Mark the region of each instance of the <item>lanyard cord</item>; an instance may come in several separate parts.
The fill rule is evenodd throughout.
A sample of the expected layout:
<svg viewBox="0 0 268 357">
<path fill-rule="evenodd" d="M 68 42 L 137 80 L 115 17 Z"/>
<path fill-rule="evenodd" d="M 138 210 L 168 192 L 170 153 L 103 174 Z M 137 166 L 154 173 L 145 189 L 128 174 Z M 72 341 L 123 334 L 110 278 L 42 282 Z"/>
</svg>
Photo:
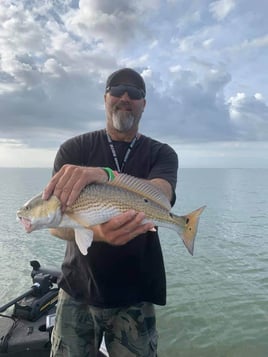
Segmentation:
<svg viewBox="0 0 268 357">
<path fill-rule="evenodd" d="M 135 136 L 132 140 L 126 152 L 122 163 L 121 168 L 120 167 L 118 157 L 114 146 L 112 140 L 107 131 L 106 130 L 107 139 L 113 156 L 114 162 L 119 173 L 123 172 L 124 168 L 129 156 L 131 151 L 133 148 L 135 144 L 138 139 L 138 135 Z"/>
</svg>

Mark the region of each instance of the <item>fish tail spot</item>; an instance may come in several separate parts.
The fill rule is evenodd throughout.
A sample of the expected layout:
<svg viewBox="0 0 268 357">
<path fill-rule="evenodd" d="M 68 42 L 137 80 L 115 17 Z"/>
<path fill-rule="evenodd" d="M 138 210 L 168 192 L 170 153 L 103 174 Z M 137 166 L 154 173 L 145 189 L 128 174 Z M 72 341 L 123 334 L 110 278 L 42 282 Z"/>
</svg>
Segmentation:
<svg viewBox="0 0 268 357">
<path fill-rule="evenodd" d="M 184 229 L 182 233 L 182 239 L 190 254 L 193 255 L 194 245 L 195 236 L 196 236 L 199 219 L 199 218 L 205 207 L 205 206 L 202 207 L 192 212 L 186 216 L 184 216 L 185 224 Z"/>
</svg>

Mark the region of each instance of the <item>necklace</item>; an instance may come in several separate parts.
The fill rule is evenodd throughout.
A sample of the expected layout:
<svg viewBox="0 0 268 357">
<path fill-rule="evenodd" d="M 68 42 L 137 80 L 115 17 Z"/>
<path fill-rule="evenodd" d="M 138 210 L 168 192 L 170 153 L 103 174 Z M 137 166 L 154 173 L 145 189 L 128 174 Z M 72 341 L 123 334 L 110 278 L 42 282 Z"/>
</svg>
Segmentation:
<svg viewBox="0 0 268 357">
<path fill-rule="evenodd" d="M 124 168 L 129 157 L 130 153 L 133 148 L 135 144 L 138 139 L 138 134 L 134 137 L 130 143 L 123 159 L 121 167 L 120 167 L 118 158 L 114 145 L 110 136 L 106 130 L 107 139 L 113 156 L 114 162 L 116 166 L 118 172 L 121 173 L 123 172 Z"/>
</svg>

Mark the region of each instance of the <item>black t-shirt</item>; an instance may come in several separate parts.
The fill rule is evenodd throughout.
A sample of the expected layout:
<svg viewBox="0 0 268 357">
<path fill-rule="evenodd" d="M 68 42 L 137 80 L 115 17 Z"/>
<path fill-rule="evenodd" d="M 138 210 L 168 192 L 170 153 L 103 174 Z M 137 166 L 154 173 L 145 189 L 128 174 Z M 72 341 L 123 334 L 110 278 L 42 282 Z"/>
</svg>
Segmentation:
<svg viewBox="0 0 268 357">
<path fill-rule="evenodd" d="M 128 305 L 146 301 L 161 305 L 166 304 L 166 282 L 163 258 L 159 238 L 157 232 L 149 232 L 139 236 L 123 246 L 113 246 L 103 242 L 93 242 L 86 256 L 82 255 L 74 241 L 68 241 L 59 286 L 72 296 L 91 305 L 108 308 Z M 175 151 L 169 146 L 145 136 L 141 135 L 131 151 L 124 168 L 125 173 L 138 177 L 147 179 L 162 178 L 166 180 L 171 184 L 174 194 L 172 205 L 175 201 L 175 189 L 177 177 L 178 161 Z M 81 135 L 70 139 L 61 146 L 56 156 L 54 164 L 54 172 L 57 172 L 65 163 L 83 166 L 91 166 L 110 167 L 116 171 L 115 164 L 107 138 L 105 129 Z M 120 164 L 130 143 L 121 142 L 113 142 Z"/>
</svg>

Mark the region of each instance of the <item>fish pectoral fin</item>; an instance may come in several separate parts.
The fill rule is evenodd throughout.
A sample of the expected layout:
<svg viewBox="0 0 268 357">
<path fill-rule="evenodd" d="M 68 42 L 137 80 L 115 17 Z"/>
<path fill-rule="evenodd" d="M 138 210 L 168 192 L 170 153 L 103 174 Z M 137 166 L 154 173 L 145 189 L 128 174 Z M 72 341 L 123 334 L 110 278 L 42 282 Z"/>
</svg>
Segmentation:
<svg viewBox="0 0 268 357">
<path fill-rule="evenodd" d="M 75 241 L 80 251 L 83 255 L 87 255 L 88 251 L 88 249 L 91 245 L 93 240 L 93 231 L 89 229 L 78 228 L 80 229 L 75 229 Z"/>
</svg>

